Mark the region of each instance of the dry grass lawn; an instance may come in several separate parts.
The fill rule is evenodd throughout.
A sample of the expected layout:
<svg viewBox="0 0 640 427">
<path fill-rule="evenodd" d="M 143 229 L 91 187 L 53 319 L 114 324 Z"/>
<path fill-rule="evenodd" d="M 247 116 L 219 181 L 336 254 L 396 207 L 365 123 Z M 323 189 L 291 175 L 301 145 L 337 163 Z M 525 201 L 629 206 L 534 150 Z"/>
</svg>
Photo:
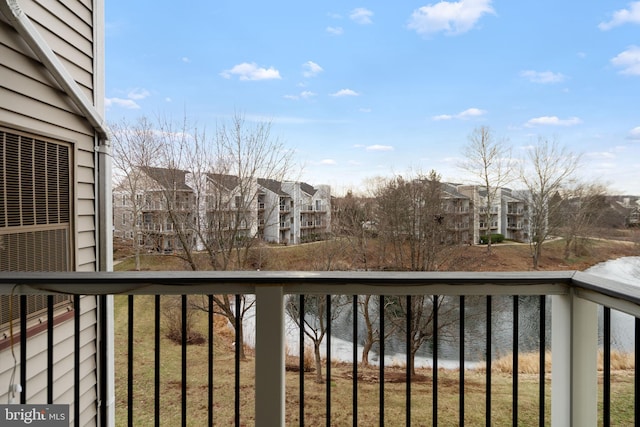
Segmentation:
<svg viewBox="0 0 640 427">
<path fill-rule="evenodd" d="M 161 395 L 159 403 L 154 400 L 154 330 L 153 323 L 154 297 L 138 295 L 135 299 L 133 389 L 133 424 L 139 426 L 153 425 L 154 404 L 159 404 L 161 426 L 180 425 L 181 407 L 181 348 L 164 336 L 164 326 L 159 350 L 160 360 Z M 225 319 L 216 319 L 213 362 L 214 375 L 214 419 L 217 426 L 234 425 L 234 366 L 233 335 Z M 464 247 L 442 269 L 456 270 L 455 266 L 464 265 L 467 271 L 503 271 L 530 270 L 529 248 L 525 245 L 496 245 L 489 257 L 484 247 Z M 543 270 L 582 270 L 596 263 L 609 259 L 640 254 L 637 244 L 593 241 L 581 257 L 564 260 L 562 242 L 551 242 L 546 245 L 540 265 Z M 207 399 L 208 389 L 207 376 L 209 361 L 206 344 L 187 347 L 187 402 L 188 426 L 206 426 L 208 409 Z M 615 355 L 612 377 L 612 425 L 620 426 L 633 425 L 633 370 L 633 358 L 628 355 Z M 117 295 L 115 313 L 116 335 L 116 413 L 118 426 L 127 425 L 127 297 Z M 519 426 L 538 425 L 538 354 L 521 355 L 518 398 Z M 493 362 L 491 392 L 493 426 L 511 425 L 512 409 L 512 380 L 510 355 Z M 339 426 L 352 425 L 353 370 L 350 364 L 336 363 L 332 365 L 331 390 L 331 425 Z M 378 402 L 380 389 L 377 367 L 358 367 L 358 424 L 365 426 L 380 423 Z M 280 270 L 307 270 L 314 265 L 308 261 L 322 252 L 320 244 L 297 247 L 276 247 L 262 253 L 263 269 Z M 405 424 L 405 375 L 403 367 L 389 367 L 385 372 L 385 425 L 393 426 Z M 459 385 L 459 370 L 439 370 L 438 375 L 438 421 L 440 425 L 458 425 Z M 486 378 L 485 368 L 465 371 L 465 425 L 484 425 Z M 412 425 L 430 427 L 432 420 L 433 385 L 431 369 L 419 369 L 412 383 Z M 324 425 L 326 416 L 326 384 L 314 383 L 314 372 L 305 372 L 305 425 Z M 240 375 L 241 380 L 240 399 L 241 425 L 254 425 L 254 361 L 252 352 L 248 350 L 248 360 L 241 362 Z M 299 425 L 299 372 L 289 370 L 286 375 L 287 395 L 287 425 Z M 173 256 L 144 256 L 143 270 L 184 270 L 185 264 Z M 546 421 L 550 424 L 550 354 L 546 371 Z M 197 313 L 195 327 L 206 336 L 207 322 L 205 313 Z M 133 269 L 133 261 L 127 257 L 116 268 L 120 270 Z M 297 354 L 293 354 L 287 362 L 297 365 Z M 341 265 L 350 265 L 351 260 L 345 259 Z"/>
</svg>

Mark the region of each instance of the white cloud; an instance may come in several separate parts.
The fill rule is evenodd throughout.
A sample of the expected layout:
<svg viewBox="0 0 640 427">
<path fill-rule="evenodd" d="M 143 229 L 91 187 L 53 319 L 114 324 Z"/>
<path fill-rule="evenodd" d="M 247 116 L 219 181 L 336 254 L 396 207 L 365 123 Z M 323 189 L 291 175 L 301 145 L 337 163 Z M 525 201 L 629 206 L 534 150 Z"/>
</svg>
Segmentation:
<svg viewBox="0 0 640 427">
<path fill-rule="evenodd" d="M 241 63 L 228 70 L 224 70 L 220 75 L 228 80 L 235 75 L 241 80 L 247 81 L 248 80 L 255 81 L 260 80 L 281 79 L 279 71 L 273 67 L 265 68 L 258 67 L 256 63 Z"/>
<path fill-rule="evenodd" d="M 326 32 L 333 35 L 342 35 L 344 31 L 342 27 L 334 27 L 330 26 L 326 28 Z"/>
<path fill-rule="evenodd" d="M 297 95 L 285 95 L 284 98 L 293 100 L 304 99 L 308 99 L 317 95 L 317 94 L 311 91 L 304 91 Z"/>
<path fill-rule="evenodd" d="M 534 83 L 548 84 L 549 83 L 558 83 L 564 81 L 566 77 L 560 73 L 555 73 L 550 71 L 546 71 L 542 72 L 531 70 L 524 70 L 519 74 L 523 77 Z"/>
<path fill-rule="evenodd" d="M 391 146 L 375 144 L 376 145 L 371 145 L 366 147 L 366 150 L 369 151 L 393 151 L 393 147 Z"/>
<path fill-rule="evenodd" d="M 320 161 L 320 164 L 325 165 L 335 165 L 338 163 L 333 159 L 324 159 Z"/>
<path fill-rule="evenodd" d="M 471 117 L 478 117 L 483 115 L 487 113 L 485 112 L 487 111 L 476 108 L 470 108 L 468 109 L 463 111 L 457 115 L 457 118 L 464 119 Z"/>
<path fill-rule="evenodd" d="M 168 97 L 166 97 L 165 100 L 165 102 L 169 102 L 168 103 L 172 102 L 172 98 Z"/>
<path fill-rule="evenodd" d="M 355 22 L 359 24 L 363 24 L 364 25 L 368 24 L 372 24 L 371 16 L 373 16 L 373 12 L 365 8 L 356 8 L 350 13 L 349 18 Z"/>
<path fill-rule="evenodd" d="M 443 31 L 448 34 L 459 34 L 464 33 L 474 28 L 481 17 L 485 14 L 495 12 L 491 6 L 492 0 L 461 0 L 456 2 L 441 1 L 437 3 L 421 7 L 413 12 L 408 24 L 408 28 L 414 30 L 419 34 L 424 34 L 426 35 Z"/>
<path fill-rule="evenodd" d="M 145 89 L 137 88 L 136 88 L 132 90 L 127 94 L 127 98 L 133 100 L 141 100 L 147 98 L 150 94 L 150 92 Z"/>
<path fill-rule="evenodd" d="M 640 126 L 639 126 L 630 130 L 627 138 L 636 141 L 640 141 Z"/>
<path fill-rule="evenodd" d="M 434 116 L 433 115 L 432 120 L 437 121 L 450 120 L 454 118 L 454 116 L 445 114 L 443 114 L 441 115 Z"/>
<path fill-rule="evenodd" d="M 556 116 L 540 116 L 542 117 L 533 118 L 527 121 L 525 124 L 526 127 L 532 127 L 541 125 L 560 126 L 573 126 L 582 123 L 582 120 L 577 117 L 571 117 L 567 119 L 561 119 Z"/>
<path fill-rule="evenodd" d="M 335 97 L 355 96 L 359 96 L 360 94 L 350 89 L 342 89 L 332 94 L 329 95 Z"/>
<path fill-rule="evenodd" d="M 621 9 L 614 12 L 611 21 L 603 22 L 598 25 L 598 28 L 604 31 L 606 31 L 618 26 L 628 23 L 640 24 L 640 1 L 630 2 L 628 9 Z"/>
<path fill-rule="evenodd" d="M 622 52 L 615 57 L 611 59 L 611 63 L 615 66 L 621 68 L 620 74 L 631 75 L 640 75 L 640 47 L 636 46 L 630 46 L 627 50 Z"/>
<path fill-rule="evenodd" d="M 359 108 L 359 112 L 366 113 L 371 113 L 372 111 L 372 109 L 370 108 Z"/>
<path fill-rule="evenodd" d="M 192 62 L 189 60 L 191 59 L 187 57 L 183 57 L 181 58 L 182 62 L 188 63 Z"/>
<path fill-rule="evenodd" d="M 121 107 L 127 109 L 139 109 L 141 108 L 135 101 L 131 99 L 115 98 L 105 98 L 105 107 L 108 108 L 112 106 L 116 106 Z"/>
<path fill-rule="evenodd" d="M 432 117 L 432 120 L 437 121 L 451 120 L 456 119 L 465 120 L 470 118 L 479 117 L 485 115 L 488 111 L 476 108 L 469 108 L 459 113 L 454 115 L 446 114 L 437 115 Z"/>
<path fill-rule="evenodd" d="M 303 76 L 308 78 L 317 76 L 320 73 L 324 71 L 323 68 L 316 63 L 312 61 L 307 61 L 307 62 L 303 64 Z"/>
</svg>

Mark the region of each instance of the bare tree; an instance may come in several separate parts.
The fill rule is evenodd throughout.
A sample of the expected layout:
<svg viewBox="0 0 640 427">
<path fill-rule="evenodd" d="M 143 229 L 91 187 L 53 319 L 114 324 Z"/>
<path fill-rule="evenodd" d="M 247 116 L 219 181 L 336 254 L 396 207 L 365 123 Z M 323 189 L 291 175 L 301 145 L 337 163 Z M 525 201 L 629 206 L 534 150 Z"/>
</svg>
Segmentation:
<svg viewBox="0 0 640 427">
<path fill-rule="evenodd" d="M 301 297 L 296 295 L 290 295 L 287 300 L 285 308 L 286 312 L 298 327 L 303 329 L 304 334 L 312 340 L 314 351 L 315 370 L 316 376 L 316 382 L 321 383 L 324 381 L 322 372 L 321 345 L 328 332 L 328 325 L 339 317 L 347 302 L 345 296 L 333 295 L 308 295 L 302 296 L 303 300 L 303 305 L 300 304 Z"/>
<path fill-rule="evenodd" d="M 415 358 L 420 348 L 427 342 L 432 341 L 436 333 L 435 326 L 435 312 L 438 311 L 438 332 L 445 330 L 454 323 L 458 321 L 460 315 L 457 311 L 456 307 L 446 296 L 415 295 L 408 298 L 404 297 L 391 296 L 385 297 L 385 314 L 394 329 L 409 337 L 409 364 L 408 371 L 415 376 Z M 434 354 L 434 358 L 438 356 Z"/>
<path fill-rule="evenodd" d="M 377 205 L 377 225 L 381 244 L 390 246 L 394 263 L 392 268 L 416 271 L 436 271 L 439 265 L 449 248 L 446 237 L 446 219 L 441 204 L 441 190 L 440 177 L 435 171 L 431 171 L 428 176 L 420 175 L 414 178 L 406 179 L 400 176 L 389 181 L 379 188 L 376 195 Z"/>
<path fill-rule="evenodd" d="M 332 203 L 333 208 L 332 221 L 333 232 L 337 238 L 342 239 L 347 243 L 353 260 L 352 264 L 353 268 L 361 268 L 367 271 L 370 267 L 370 262 L 368 258 L 368 248 L 370 239 L 377 234 L 377 225 L 373 218 L 373 198 L 355 195 L 352 191 L 348 191 L 344 197 L 335 199 Z"/>
<path fill-rule="evenodd" d="M 365 334 L 363 342 L 363 351 L 361 359 L 362 366 L 369 366 L 369 355 L 374 345 L 380 342 L 381 336 L 381 332 L 377 327 L 380 317 L 380 313 L 384 311 L 385 307 L 380 308 L 380 298 L 373 295 L 363 295 L 358 297 L 358 309 L 363 318 L 365 329 Z M 386 327 L 382 334 L 383 339 L 390 337 L 396 332 L 396 327 Z"/>
<path fill-rule="evenodd" d="M 528 200 L 529 222 L 529 238 L 532 256 L 533 268 L 538 269 L 543 243 L 552 235 L 557 232 L 560 225 L 560 211 L 562 199 L 560 195 L 564 187 L 569 185 L 572 178 L 580 163 L 580 157 L 559 146 L 555 141 L 539 138 L 538 143 L 529 150 L 520 172 L 520 176 L 525 188 Z"/>
<path fill-rule="evenodd" d="M 579 257 L 583 244 L 600 222 L 601 219 L 606 212 L 607 204 L 605 198 L 608 189 L 603 185 L 598 183 L 591 183 L 577 182 L 563 192 L 563 198 L 560 209 L 560 218 L 561 222 L 559 231 L 565 240 L 565 259 L 568 259 L 572 254 Z"/>
<path fill-rule="evenodd" d="M 442 203 L 443 192 L 439 174 L 432 170 L 427 176 L 419 175 L 415 178 L 405 179 L 398 176 L 380 188 L 377 195 L 378 207 L 377 219 L 379 235 L 386 245 L 391 245 L 394 268 L 418 271 L 436 271 L 447 257 L 451 254 L 454 246 L 447 237 L 447 220 Z M 433 325 L 434 310 L 444 302 L 443 298 L 434 299 L 430 296 L 413 296 L 408 303 L 407 298 L 388 297 L 384 298 L 384 315 L 389 318 L 393 331 L 400 330 L 410 334 L 410 372 L 415 375 L 415 356 L 422 345 L 434 336 Z M 367 335 L 379 340 L 380 334 L 385 335 L 390 331 L 378 331 L 376 336 L 369 323 Z"/>
<path fill-rule="evenodd" d="M 153 197 L 142 198 L 146 204 L 152 203 L 156 208 L 142 216 L 142 225 L 148 224 L 154 231 L 153 237 L 158 240 L 157 248 L 181 258 L 191 270 L 211 269 L 216 270 L 243 269 L 247 267 L 249 252 L 266 223 L 260 217 L 276 221 L 278 204 L 271 206 L 276 215 L 259 211 L 260 180 L 284 180 L 292 171 L 292 151 L 287 149 L 279 139 L 272 136 L 270 123 L 248 123 L 237 113 L 228 123 L 220 123 L 212 137 L 203 129 L 189 123 L 186 117 L 180 122 L 158 117 L 155 127 L 144 119 L 143 135 L 151 135 L 156 148 L 150 158 L 154 162 L 145 162 L 139 155 L 130 160 L 146 179 L 147 190 Z M 238 311 L 234 298 L 227 295 L 214 295 L 214 312 L 227 318 L 232 326 L 239 324 L 238 339 L 241 355 L 244 359 L 242 319 L 255 303 L 253 299 L 243 297 Z M 192 305 L 208 312 L 208 304 L 205 298 Z M 121 175 L 134 179 L 132 168 Z"/>
<path fill-rule="evenodd" d="M 511 157 L 511 149 L 506 140 L 496 138 L 489 127 L 482 126 L 475 129 L 468 138 L 469 142 L 463 149 L 464 160 L 460 163 L 460 167 L 476 178 L 477 184 L 486 189 L 486 196 L 483 200 L 484 204 L 481 208 L 481 215 L 483 212 L 485 219 L 484 224 L 491 224 L 492 208 L 496 201 L 500 190 L 514 179 L 514 169 Z M 490 234 L 487 240 L 487 251 L 490 255 L 492 240 Z"/>
<path fill-rule="evenodd" d="M 141 117 L 134 124 L 127 121 L 109 124 L 113 151 L 114 185 L 114 195 L 120 199 L 115 202 L 116 229 L 121 229 L 124 236 L 131 236 L 135 262 L 135 269 L 140 271 L 140 258 L 141 242 L 144 242 L 146 231 L 143 227 L 142 216 L 149 198 L 150 181 L 144 170 L 155 165 L 158 159 L 161 147 L 154 130 L 152 123 L 145 117 Z"/>
</svg>

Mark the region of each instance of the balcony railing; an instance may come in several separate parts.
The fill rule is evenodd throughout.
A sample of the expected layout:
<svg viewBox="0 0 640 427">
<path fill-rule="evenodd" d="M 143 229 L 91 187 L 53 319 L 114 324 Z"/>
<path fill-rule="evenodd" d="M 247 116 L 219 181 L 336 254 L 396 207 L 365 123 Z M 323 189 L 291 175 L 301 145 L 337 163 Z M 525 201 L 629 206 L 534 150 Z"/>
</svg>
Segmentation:
<svg viewBox="0 0 640 427">
<path fill-rule="evenodd" d="M 74 294 L 77 308 L 80 295 L 98 295 L 99 360 L 95 386 L 99 396 L 95 406 L 101 425 L 115 425 L 114 413 L 123 415 L 119 422 L 133 424 L 134 416 L 149 425 L 166 423 L 167 411 L 161 407 L 163 384 L 179 389 L 179 402 L 170 402 L 176 419 L 171 424 L 243 425 L 255 422 L 257 426 L 360 424 L 417 425 L 461 425 L 478 411 L 483 411 L 486 425 L 495 424 L 498 418 L 511 425 L 594 426 L 599 421 L 609 426 L 612 416 L 628 416 L 617 424 L 631 425 L 638 420 L 640 396 L 625 397 L 622 408 L 612 412 L 610 314 L 613 309 L 635 316 L 635 361 L 640 354 L 640 292 L 633 286 L 577 272 L 449 273 L 313 272 L 131 272 L 123 273 L 0 273 L 0 295 Z M 304 357 L 300 357 L 297 373 L 284 373 L 287 344 L 285 304 L 292 299 L 297 302 L 302 319 L 309 320 L 304 307 L 306 297 L 349 295 L 353 318 L 346 318 L 356 338 L 362 324 L 358 317 L 361 296 L 370 295 L 384 306 L 392 296 L 412 307 L 411 300 L 426 295 L 431 303 L 433 337 L 429 346 L 433 355 L 427 385 L 415 383 L 409 372 L 389 382 L 385 356 L 386 338 L 378 344 L 378 377 L 366 380 L 377 384 L 377 409 L 358 407 L 372 388 L 364 389 L 358 363 L 358 345 L 352 345 L 350 399 L 336 401 L 332 363 L 325 364 L 324 395 L 306 399 L 312 384 L 305 373 Z M 236 349 L 232 397 L 219 397 L 220 388 L 214 388 L 214 367 L 213 296 L 207 297 L 209 312 L 205 371 L 189 372 L 194 359 L 187 360 L 185 321 L 188 295 L 235 295 L 234 311 L 238 316 L 243 295 L 255 300 L 255 367 L 248 379 Z M 43 403 L 32 398 L 30 376 L 46 371 L 49 401 L 72 404 L 71 426 L 94 422 L 80 414 L 80 377 L 79 373 L 81 313 L 74 315 L 75 380 L 73 396 L 54 397 L 53 348 L 47 362 L 25 364 L 29 346 L 26 330 L 20 330 L 20 341 L 15 350 L 20 364 L 20 382 L 23 388 L 19 403 Z M 467 401 L 466 387 L 480 388 L 477 375 L 470 381 L 468 369 L 459 369 L 455 402 L 447 399 L 439 382 L 442 345 L 450 340 L 458 340 L 458 366 L 464 366 L 469 351 L 464 348 L 471 341 L 484 341 L 484 403 L 479 407 Z M 521 297 L 537 299 L 537 334 L 539 359 L 538 390 L 534 397 L 519 391 L 520 318 Z M 160 296 L 182 295 L 182 350 L 169 373 L 160 363 Z M 494 329 L 509 317 L 513 318 L 511 350 L 514 355 L 510 396 L 492 389 Z M 126 362 L 113 363 L 114 342 L 109 339 L 113 313 L 109 308 L 109 295 L 127 295 L 127 342 L 116 342 L 116 347 L 127 356 Z M 604 306 L 603 385 L 599 399 L 597 363 L 598 337 L 598 308 Z M 326 300 L 327 337 L 323 342 L 326 360 L 332 360 L 332 315 L 336 309 Z M 439 331 L 452 314 L 443 312 L 443 300 L 455 304 L 458 316 L 446 338 Z M 155 361 L 140 362 L 136 358 L 144 340 L 155 340 Z M 484 338 L 477 337 L 478 318 L 471 318 L 470 299 L 485 301 L 473 309 L 484 313 Z M 126 385 L 120 385 L 123 394 L 114 399 L 113 369 L 125 369 Z M 141 295 L 154 295 L 154 309 L 150 312 L 136 310 Z M 324 401 L 321 421 L 304 409 L 319 399 Z M 430 420 L 412 418 L 418 406 L 430 405 Z M 207 393 L 207 404 L 197 408 L 189 405 L 195 393 Z M 136 322 L 152 323 L 154 332 L 136 336 Z M 375 329 L 387 332 L 389 319 L 385 313 L 377 319 Z M 153 384 L 149 396 L 133 393 L 143 383 Z M 305 332 L 299 328 L 299 355 L 305 354 Z M 232 420 L 217 418 L 224 407 L 232 408 Z M 256 397 L 252 408 L 242 404 L 248 391 Z M 549 346 L 553 359 L 550 377 L 545 371 Z M 520 415 L 524 408 L 535 408 L 536 417 Z M 510 306 L 507 312 L 492 313 L 496 306 Z M 640 387 L 640 377 L 634 375 L 635 391 Z M 287 375 L 299 377 L 285 386 Z M 412 329 L 407 327 L 407 350 Z M 407 325 L 414 314 L 407 310 Z M 546 325 L 550 322 L 551 346 Z M 55 327 L 46 331 L 53 336 Z M 411 366 L 408 357 L 403 366 Z"/>
</svg>

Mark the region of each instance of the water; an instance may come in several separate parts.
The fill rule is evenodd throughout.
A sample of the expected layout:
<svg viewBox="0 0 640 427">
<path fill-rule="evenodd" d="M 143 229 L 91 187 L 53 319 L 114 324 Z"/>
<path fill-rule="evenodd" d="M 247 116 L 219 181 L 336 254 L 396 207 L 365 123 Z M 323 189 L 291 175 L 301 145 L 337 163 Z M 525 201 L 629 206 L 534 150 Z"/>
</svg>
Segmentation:
<svg viewBox="0 0 640 427">
<path fill-rule="evenodd" d="M 640 257 L 625 257 L 601 263 L 586 270 L 585 272 L 601 277 L 615 280 L 638 287 L 638 291 L 640 294 Z M 611 348 L 617 350 L 624 352 L 634 352 L 634 334 L 635 322 L 634 317 L 617 311 L 611 310 Z M 602 343 L 602 308 L 600 308 L 599 315 L 599 342 Z"/>
<path fill-rule="evenodd" d="M 465 368 L 473 367 L 486 360 L 486 297 L 469 296 L 465 298 Z M 459 298 L 450 296 L 443 305 L 439 313 L 438 354 L 438 366 L 446 368 L 457 368 L 459 364 Z M 491 353 L 493 359 L 510 354 L 513 348 L 513 297 L 507 296 L 492 297 L 491 328 L 492 332 Z M 519 330 L 518 345 L 520 353 L 539 352 L 539 318 L 540 296 L 519 296 Z M 331 359 L 350 362 L 353 356 L 353 320 L 352 306 L 349 302 L 342 308 L 339 316 L 332 324 Z M 588 269 L 588 273 L 638 286 L 640 291 L 640 257 L 627 257 L 605 262 Z M 621 351 L 633 351 L 634 317 L 612 310 L 612 348 Z M 406 346 L 403 332 L 397 332 L 385 339 L 385 365 L 404 365 L 406 361 Z M 299 345 L 299 328 L 287 315 L 286 321 L 287 351 L 297 357 Z M 433 341 L 429 341 L 422 345 L 415 358 L 415 367 L 428 367 L 433 365 Z M 249 312 L 245 319 L 245 332 L 247 343 L 252 346 L 255 341 L 253 335 L 255 318 Z M 358 323 L 357 352 L 359 361 L 363 352 L 364 322 L 360 313 Z M 551 343 L 550 320 L 551 299 L 546 297 L 547 314 L 545 328 L 547 350 Z M 379 361 L 379 347 L 375 344 L 369 355 L 370 363 L 376 365 Z M 326 342 L 322 341 L 321 354 L 326 356 Z M 312 340 L 304 339 L 307 347 L 312 348 Z M 387 328 L 392 327 L 391 322 L 386 321 Z M 602 342 L 602 330 L 598 333 Z M 602 320 L 598 326 L 602 329 Z"/>
</svg>

